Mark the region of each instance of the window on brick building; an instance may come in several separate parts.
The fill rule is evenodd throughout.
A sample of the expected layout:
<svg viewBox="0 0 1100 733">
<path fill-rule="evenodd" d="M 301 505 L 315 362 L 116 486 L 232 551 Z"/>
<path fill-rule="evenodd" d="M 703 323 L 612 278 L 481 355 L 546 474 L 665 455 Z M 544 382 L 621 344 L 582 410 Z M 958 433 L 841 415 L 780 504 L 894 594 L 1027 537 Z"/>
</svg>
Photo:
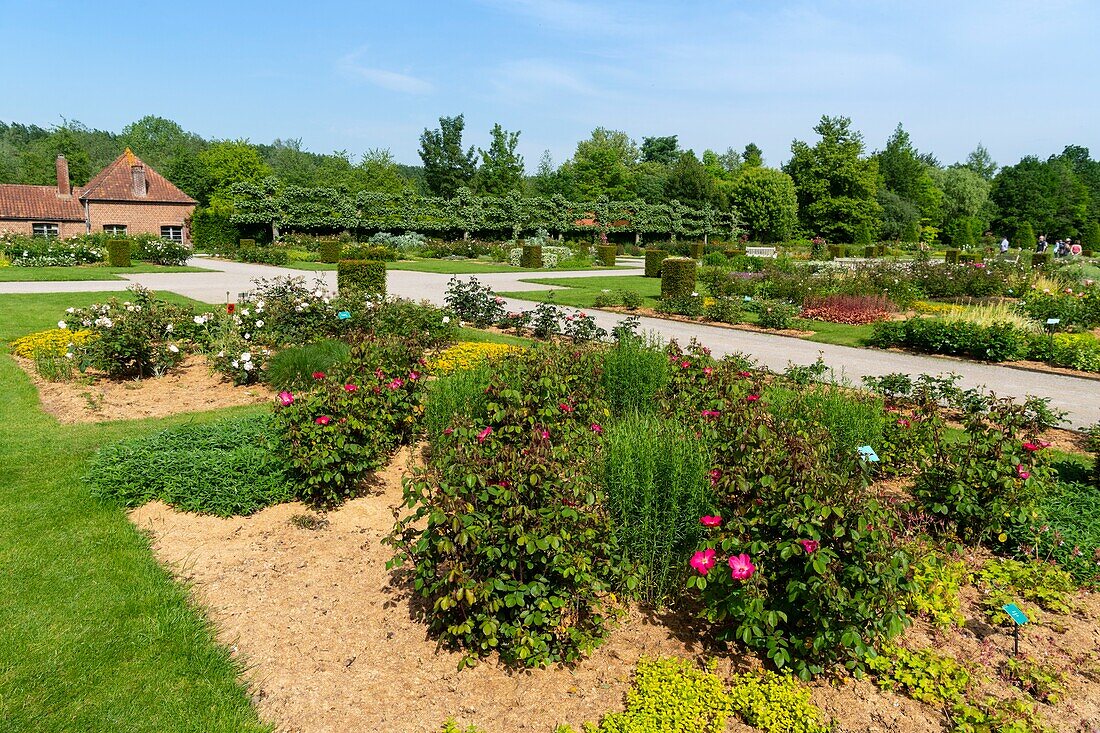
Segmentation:
<svg viewBox="0 0 1100 733">
<path fill-rule="evenodd" d="M 160 230 L 161 232 L 161 238 L 178 242 L 183 242 L 183 226 L 162 226 Z"/>
<path fill-rule="evenodd" d="M 103 231 L 108 234 L 113 236 L 124 235 L 127 233 L 127 225 L 111 224 L 103 226 Z"/>
<path fill-rule="evenodd" d="M 53 237 L 55 238 L 59 236 L 59 225 L 55 223 L 32 223 L 32 235 L 38 237 Z"/>
</svg>

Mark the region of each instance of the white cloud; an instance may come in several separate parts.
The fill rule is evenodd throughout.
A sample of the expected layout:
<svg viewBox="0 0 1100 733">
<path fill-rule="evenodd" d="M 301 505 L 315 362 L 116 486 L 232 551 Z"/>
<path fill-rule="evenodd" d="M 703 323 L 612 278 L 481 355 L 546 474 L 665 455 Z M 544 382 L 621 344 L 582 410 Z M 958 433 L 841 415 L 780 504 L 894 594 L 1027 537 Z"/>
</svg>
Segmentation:
<svg viewBox="0 0 1100 733">
<path fill-rule="evenodd" d="M 364 65 L 359 61 L 365 52 L 364 48 L 344 56 L 337 63 L 338 70 L 349 76 L 362 79 L 376 86 L 393 91 L 409 94 L 426 94 L 434 91 L 434 86 L 428 81 L 409 74 Z"/>
<path fill-rule="evenodd" d="M 573 33 L 585 32 L 592 33 L 604 33 L 622 26 L 623 21 L 603 7 L 582 4 L 573 0 L 482 0 L 487 4 L 508 12 L 525 17 L 540 26 Z"/>
</svg>

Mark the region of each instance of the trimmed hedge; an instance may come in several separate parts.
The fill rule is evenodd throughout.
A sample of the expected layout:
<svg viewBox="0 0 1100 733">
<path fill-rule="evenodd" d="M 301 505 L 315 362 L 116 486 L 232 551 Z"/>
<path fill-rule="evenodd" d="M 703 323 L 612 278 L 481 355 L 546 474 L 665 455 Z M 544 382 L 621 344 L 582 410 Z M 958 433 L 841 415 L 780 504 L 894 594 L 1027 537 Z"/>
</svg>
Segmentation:
<svg viewBox="0 0 1100 733">
<path fill-rule="evenodd" d="M 232 249 L 240 237 L 240 232 L 237 226 L 231 222 L 228 214 L 223 212 L 209 209 L 197 209 L 191 214 L 190 227 L 191 241 L 195 248 L 201 251 L 220 252 L 227 246 Z"/>
<path fill-rule="evenodd" d="M 337 277 L 338 291 L 342 292 L 349 288 L 361 290 L 371 294 L 386 295 L 386 271 L 384 262 L 376 260 L 339 260 L 337 268 Z"/>
<path fill-rule="evenodd" d="M 668 257 L 661 262 L 661 295 L 662 299 L 676 298 L 688 296 L 695 290 L 697 271 L 697 261 L 691 258 L 675 257 Z"/>
<path fill-rule="evenodd" d="M 945 253 L 945 262 L 949 264 L 958 264 L 960 257 L 960 250 L 956 249 L 948 249 Z"/>
<path fill-rule="evenodd" d="M 965 356 L 973 359 L 1000 362 L 1027 358 L 1031 349 L 1031 334 L 1007 323 L 984 325 L 960 321 L 949 322 L 938 319 L 917 317 L 901 321 L 888 321 L 876 323 L 869 343 L 880 348 L 903 347 L 927 353 Z"/>
<path fill-rule="evenodd" d="M 520 260 L 520 267 L 527 268 L 541 268 L 543 262 L 541 245 L 527 244 L 523 244 Z"/>
<path fill-rule="evenodd" d="M 340 259 L 342 244 L 338 241 L 322 241 L 319 245 L 319 261 L 323 263 L 337 263 Z"/>
<path fill-rule="evenodd" d="M 978 252 L 964 252 L 959 254 L 959 261 L 965 263 L 975 263 L 982 262 L 983 258 L 982 254 Z"/>
<path fill-rule="evenodd" d="M 1035 268 L 1041 267 L 1050 263 L 1050 252 L 1045 252 L 1041 253 L 1032 253 L 1032 267 Z"/>
<path fill-rule="evenodd" d="M 597 245 L 596 250 L 598 260 L 602 265 L 610 267 L 615 266 L 618 247 L 615 245 Z"/>
<path fill-rule="evenodd" d="M 264 264 L 279 266 L 287 265 L 289 259 L 287 251 L 279 248 L 250 246 L 248 247 L 242 247 L 231 255 L 236 259 L 242 262 Z M 253 240 L 241 240 L 243 242 Z"/>
<path fill-rule="evenodd" d="M 831 245 L 827 245 L 827 247 L 830 259 L 836 259 L 842 257 L 844 253 L 844 249 L 840 245 L 832 244 Z"/>
<path fill-rule="evenodd" d="M 660 249 L 648 248 L 645 251 L 645 269 L 644 276 L 653 278 L 662 276 L 662 261 L 668 257 L 668 251 Z"/>
<path fill-rule="evenodd" d="M 871 259 L 877 256 L 878 247 L 875 245 L 865 245 L 863 249 L 863 254 L 864 258 Z"/>
<path fill-rule="evenodd" d="M 112 239 L 107 241 L 106 247 L 107 251 L 107 260 L 109 265 L 115 267 L 128 267 L 132 266 L 131 256 L 132 246 L 130 240 L 120 239 Z"/>
<path fill-rule="evenodd" d="M 701 260 L 704 253 L 704 244 L 701 242 L 691 242 L 688 246 L 689 256 L 696 260 Z"/>
<path fill-rule="evenodd" d="M 238 249 L 256 248 L 256 240 L 249 238 L 245 239 L 239 239 Z"/>
</svg>

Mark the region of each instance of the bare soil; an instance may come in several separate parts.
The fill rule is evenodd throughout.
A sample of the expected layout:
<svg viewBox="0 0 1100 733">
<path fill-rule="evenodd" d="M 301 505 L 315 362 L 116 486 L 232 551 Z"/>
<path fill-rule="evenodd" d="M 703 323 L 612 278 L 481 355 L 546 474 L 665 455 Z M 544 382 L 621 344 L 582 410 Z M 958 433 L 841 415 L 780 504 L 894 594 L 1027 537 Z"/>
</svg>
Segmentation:
<svg viewBox="0 0 1100 733">
<path fill-rule="evenodd" d="M 756 665 L 756 660 L 707 647 L 691 619 L 630 609 L 605 644 L 577 666 L 514 673 L 490 661 L 458 673 L 459 654 L 439 649 L 412 615 L 409 592 L 384 566 L 393 552 L 380 542 L 393 525 L 393 508 L 401 503 L 401 480 L 413 455 L 406 449 L 378 476 L 375 491 L 319 518 L 298 503 L 275 506 L 248 518 L 225 519 L 181 513 L 157 502 L 131 511 L 131 520 L 150 537 L 157 557 L 183 579 L 214 622 L 220 639 L 244 665 L 246 679 L 262 717 L 282 731 L 319 733 L 331 731 L 413 732 L 436 731 L 449 716 L 492 733 L 526 730 L 550 733 L 559 723 L 581 724 L 623 707 L 633 669 L 640 656 L 719 657 L 721 673 Z M 814 701 L 837 722 L 836 730 L 857 733 L 946 731 L 941 710 L 876 688 L 870 681 L 848 679 L 814 684 Z M 1100 670 L 1100 603 L 1095 596 L 1081 596 L 1079 615 L 1064 617 L 1044 616 L 1044 625 L 1026 628 L 1022 648 L 1062 667 Z M 966 660 L 1002 658 L 1012 648 L 1009 632 L 977 624 L 978 633 L 965 628 L 940 633 L 918 623 L 907 635 L 909 645 L 932 646 Z M 1100 725 L 1100 684 L 1076 672 L 1065 703 L 1039 706 L 1058 731 L 1092 730 L 1082 724 Z M 990 689 L 1000 697 L 1023 695 L 1004 683 L 993 682 Z M 739 722 L 730 722 L 729 731 L 750 731 Z M 971 598 L 967 618 L 980 618 Z"/>
<path fill-rule="evenodd" d="M 84 375 L 73 381 L 50 382 L 37 375 L 33 360 L 12 356 L 37 387 L 42 410 L 64 423 L 87 423 L 166 416 L 181 413 L 260 403 L 271 398 L 271 393 L 264 385 L 237 386 L 217 374 L 212 373 L 204 357 L 191 355 L 164 376 L 137 380 L 120 380 L 94 375 Z"/>
</svg>

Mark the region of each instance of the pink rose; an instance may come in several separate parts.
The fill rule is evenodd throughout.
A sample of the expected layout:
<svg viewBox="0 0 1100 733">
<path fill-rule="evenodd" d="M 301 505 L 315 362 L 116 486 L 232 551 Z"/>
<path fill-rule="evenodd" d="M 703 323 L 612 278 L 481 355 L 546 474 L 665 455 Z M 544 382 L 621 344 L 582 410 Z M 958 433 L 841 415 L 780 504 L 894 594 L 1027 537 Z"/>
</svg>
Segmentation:
<svg viewBox="0 0 1100 733">
<path fill-rule="evenodd" d="M 352 384 L 345 384 L 343 389 L 347 392 L 353 392 L 357 390 L 359 386 Z"/>
<path fill-rule="evenodd" d="M 328 425 L 332 419 L 327 415 L 323 415 L 315 418 L 315 423 L 319 425 Z"/>
<path fill-rule="evenodd" d="M 493 431 L 492 427 L 490 426 L 483 429 L 477 436 L 477 441 L 482 444 L 489 436 Z"/>
<path fill-rule="evenodd" d="M 706 527 L 718 527 L 722 522 L 722 517 L 718 515 L 707 515 L 700 518 L 700 523 Z"/>
<path fill-rule="evenodd" d="M 731 570 L 731 577 L 735 580 L 746 580 L 752 576 L 756 571 L 756 567 L 752 562 L 748 554 L 743 553 L 736 556 L 731 556 L 728 561 L 729 566 Z"/>
<path fill-rule="evenodd" d="M 709 548 L 704 550 L 695 552 L 690 561 L 690 565 L 701 575 L 707 575 L 710 569 L 714 567 L 716 563 L 716 554 L 714 549 Z"/>
<path fill-rule="evenodd" d="M 1016 465 L 1016 473 L 1019 479 L 1026 480 L 1030 477 L 1030 473 L 1021 465 Z"/>
<path fill-rule="evenodd" d="M 759 400 L 760 399 L 760 395 L 755 394 L 751 394 L 746 397 L 747 402 L 755 402 Z"/>
<path fill-rule="evenodd" d="M 293 394 L 288 391 L 281 391 L 278 395 L 278 399 L 280 403 L 283 407 L 287 407 L 294 403 L 294 399 Z"/>
<path fill-rule="evenodd" d="M 321 380 L 325 379 L 326 375 L 323 371 L 316 371 L 312 373 L 312 378 L 316 380 Z"/>
<path fill-rule="evenodd" d="M 798 540 L 807 554 L 811 554 L 817 550 L 820 546 L 818 541 L 814 540 L 805 539 L 803 540 Z"/>
</svg>

